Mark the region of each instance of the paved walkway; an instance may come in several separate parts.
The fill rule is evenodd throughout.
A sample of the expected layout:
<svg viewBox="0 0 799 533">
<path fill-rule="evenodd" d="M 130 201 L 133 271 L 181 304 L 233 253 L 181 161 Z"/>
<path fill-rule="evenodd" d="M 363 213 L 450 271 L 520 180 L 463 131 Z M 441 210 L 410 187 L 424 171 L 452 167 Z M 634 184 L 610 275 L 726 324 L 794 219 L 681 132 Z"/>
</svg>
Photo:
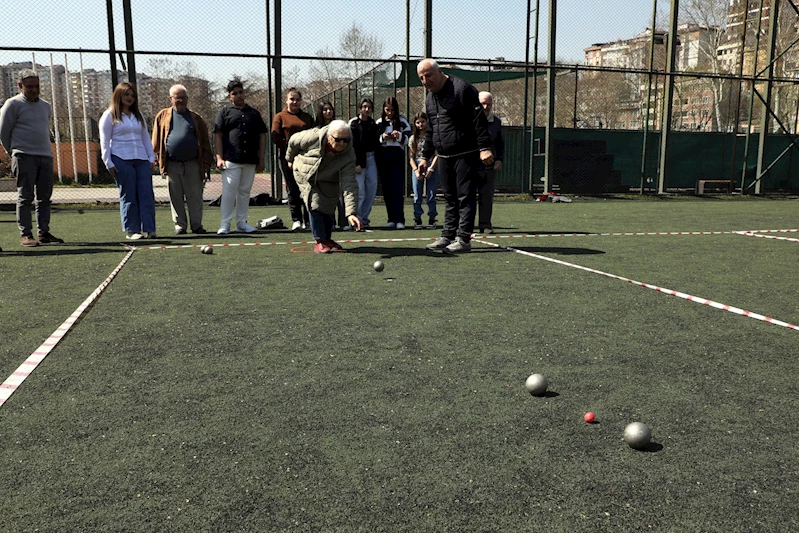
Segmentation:
<svg viewBox="0 0 799 533">
<path fill-rule="evenodd" d="M 52 197 L 53 203 L 115 203 L 119 201 L 119 193 L 116 186 L 98 187 L 61 187 L 55 186 Z M 205 184 L 203 196 L 205 201 L 213 201 L 221 195 L 222 185 L 220 174 L 211 174 L 211 181 Z M 167 180 L 156 173 L 153 177 L 153 186 L 156 202 L 168 202 L 169 198 L 167 184 Z M 271 194 L 271 175 L 265 173 L 256 175 L 251 194 L 253 196 L 263 193 Z M 17 198 L 16 191 L 0 191 L 0 204 L 15 204 Z"/>
</svg>

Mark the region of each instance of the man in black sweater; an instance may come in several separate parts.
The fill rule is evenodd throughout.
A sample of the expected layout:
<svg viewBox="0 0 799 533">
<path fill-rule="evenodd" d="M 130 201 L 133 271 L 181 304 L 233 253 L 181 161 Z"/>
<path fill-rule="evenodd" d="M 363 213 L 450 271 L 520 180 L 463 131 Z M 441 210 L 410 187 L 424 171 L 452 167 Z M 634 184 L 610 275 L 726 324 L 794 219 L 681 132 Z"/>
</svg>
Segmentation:
<svg viewBox="0 0 799 533">
<path fill-rule="evenodd" d="M 441 237 L 426 247 L 432 250 L 443 250 L 453 253 L 468 252 L 471 248 L 470 240 L 474 227 L 476 208 L 476 191 L 480 178 L 479 172 L 481 165 L 493 165 L 494 161 L 487 120 L 479 100 L 477 89 L 462 79 L 445 74 L 435 59 L 427 58 L 418 63 L 417 72 L 422 83 L 428 91 L 426 99 L 426 111 L 429 121 L 424 149 L 418 167 L 421 176 L 427 171 L 427 163 L 437 151 L 439 159 L 440 181 L 446 205 L 444 223 Z"/>
</svg>

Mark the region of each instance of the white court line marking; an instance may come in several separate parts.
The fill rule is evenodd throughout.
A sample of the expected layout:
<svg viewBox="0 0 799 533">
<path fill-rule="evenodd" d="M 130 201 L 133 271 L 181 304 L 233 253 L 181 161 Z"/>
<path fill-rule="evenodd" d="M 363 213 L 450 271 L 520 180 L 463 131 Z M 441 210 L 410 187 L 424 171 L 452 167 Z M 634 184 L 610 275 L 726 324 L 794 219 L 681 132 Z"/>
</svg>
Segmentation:
<svg viewBox="0 0 799 533">
<path fill-rule="evenodd" d="M 56 346 L 72 327 L 75 323 L 94 302 L 110 283 L 136 250 L 135 247 L 125 246 L 129 251 L 123 259 L 111 273 L 57 329 L 0 385 L 0 408 L 34 370 Z"/>
<path fill-rule="evenodd" d="M 489 242 L 477 241 L 487 245 L 512 251 L 516 253 L 581 270 L 624 281 L 638 286 L 681 298 L 686 300 L 716 308 L 725 311 L 795 330 L 799 332 L 799 326 L 742 309 L 673 290 L 664 288 L 582 266 L 518 249 Z"/>
</svg>

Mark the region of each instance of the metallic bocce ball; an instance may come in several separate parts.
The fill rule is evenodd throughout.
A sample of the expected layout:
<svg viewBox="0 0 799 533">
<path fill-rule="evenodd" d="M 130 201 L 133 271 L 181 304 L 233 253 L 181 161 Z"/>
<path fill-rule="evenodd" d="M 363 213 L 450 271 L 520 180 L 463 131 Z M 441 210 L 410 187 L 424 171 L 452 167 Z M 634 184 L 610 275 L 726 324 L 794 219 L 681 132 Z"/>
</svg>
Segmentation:
<svg viewBox="0 0 799 533">
<path fill-rule="evenodd" d="M 526 388 L 530 394 L 536 396 L 540 396 L 546 393 L 548 386 L 548 382 L 544 375 L 540 374 L 531 374 L 527 379 L 525 383 Z"/>
<path fill-rule="evenodd" d="M 624 441 L 631 447 L 635 449 L 644 449 L 650 444 L 651 438 L 651 429 L 646 425 L 639 422 L 634 422 L 627 425 L 624 431 Z"/>
</svg>

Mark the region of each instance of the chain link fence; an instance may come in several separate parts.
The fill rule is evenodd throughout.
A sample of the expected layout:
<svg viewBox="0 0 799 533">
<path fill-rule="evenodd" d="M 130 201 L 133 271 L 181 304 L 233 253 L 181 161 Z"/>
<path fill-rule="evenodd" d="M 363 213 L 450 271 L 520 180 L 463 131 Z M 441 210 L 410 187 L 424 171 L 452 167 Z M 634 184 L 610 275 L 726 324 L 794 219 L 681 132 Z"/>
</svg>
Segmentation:
<svg viewBox="0 0 799 533">
<path fill-rule="evenodd" d="M 227 102 L 224 86 L 234 75 L 244 79 L 248 103 L 260 111 L 268 124 L 281 107 L 287 87 L 299 87 L 311 114 L 323 99 L 331 102 L 342 120 L 356 116 L 359 99 L 370 96 L 378 105 L 388 96 L 395 96 L 406 118 L 424 109 L 424 92 L 415 74 L 416 62 L 425 55 L 427 43 L 446 70 L 494 94 L 494 112 L 503 120 L 507 155 L 497 182 L 498 193 L 536 193 L 548 187 L 574 193 L 694 191 L 700 181 L 723 181 L 751 193 L 799 190 L 799 161 L 794 163 L 799 114 L 799 49 L 797 45 L 799 12 L 791 0 L 695 0 L 682 4 L 678 19 L 673 70 L 669 64 L 669 3 L 652 0 L 587 4 L 574 0 L 550 2 L 511 0 L 495 10 L 453 0 L 381 1 L 378 25 L 373 2 L 344 0 L 329 12 L 312 3 L 276 1 L 238 7 L 229 14 L 201 1 L 192 8 L 143 0 L 85 0 L 66 7 L 53 6 L 36 14 L 36 31 L 21 31 L 30 21 L 8 11 L 0 21 L 0 102 L 17 94 L 16 75 L 22 68 L 34 68 L 40 76 L 43 98 L 53 103 L 53 139 L 56 173 L 55 202 L 115 202 L 118 198 L 113 181 L 101 163 L 97 122 L 109 102 L 115 81 L 126 81 L 135 70 L 141 108 L 148 122 L 167 105 L 169 86 L 180 82 L 188 88 L 190 106 L 212 127 L 218 109 Z M 266 172 L 258 178 L 252 194 L 284 195 L 279 171 L 272 175 L 274 155 L 270 150 Z M 14 203 L 17 197 L 6 154 L 0 149 L 0 203 Z M 205 198 L 212 201 L 222 192 L 218 173 L 206 186 Z M 557 7 L 556 40 L 550 43 L 549 5 Z M 167 201 L 166 179 L 154 178 L 157 199 Z M 664 115 L 670 117 L 665 165 L 662 152 Z M 551 99 L 547 79 L 555 83 Z M 674 96 L 663 106 L 670 88 Z M 547 61 L 553 48 L 555 62 Z"/>
</svg>

